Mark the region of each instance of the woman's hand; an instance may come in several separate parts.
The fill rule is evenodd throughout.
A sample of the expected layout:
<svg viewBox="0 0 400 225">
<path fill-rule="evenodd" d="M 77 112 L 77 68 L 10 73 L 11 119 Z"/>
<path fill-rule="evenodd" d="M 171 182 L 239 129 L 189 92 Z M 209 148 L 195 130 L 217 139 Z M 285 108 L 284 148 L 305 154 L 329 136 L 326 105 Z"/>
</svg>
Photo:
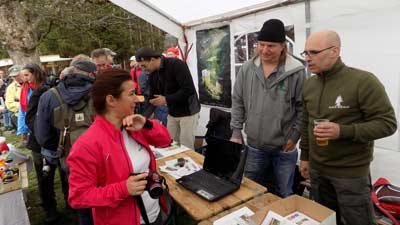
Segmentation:
<svg viewBox="0 0 400 225">
<path fill-rule="evenodd" d="M 141 115 L 137 114 L 133 114 L 128 116 L 123 119 L 122 123 L 126 130 L 134 131 L 138 131 L 138 130 L 142 129 L 146 121 L 146 118 Z"/>
<path fill-rule="evenodd" d="M 143 193 L 147 183 L 146 177 L 149 175 L 147 173 L 143 173 L 141 174 L 130 176 L 129 177 L 126 182 L 127 188 L 130 195 L 133 196 L 141 195 Z"/>
</svg>

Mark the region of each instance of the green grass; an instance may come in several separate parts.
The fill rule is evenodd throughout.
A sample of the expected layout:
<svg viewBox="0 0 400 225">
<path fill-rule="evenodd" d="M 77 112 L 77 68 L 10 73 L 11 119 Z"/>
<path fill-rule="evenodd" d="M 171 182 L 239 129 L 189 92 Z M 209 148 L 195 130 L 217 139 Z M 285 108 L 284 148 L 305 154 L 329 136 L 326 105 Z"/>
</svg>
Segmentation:
<svg viewBox="0 0 400 225">
<path fill-rule="evenodd" d="M 33 167 L 31 172 L 29 174 L 28 178 L 29 187 L 26 194 L 27 198 L 26 206 L 28 213 L 31 225 L 45 225 L 45 213 L 43 209 L 40 204 L 40 199 L 38 189 L 38 185 L 37 181 L 36 174 Z M 67 225 L 73 225 L 78 224 L 77 214 L 70 211 L 65 210 L 65 203 L 61 189 L 61 183 L 58 171 L 56 173 L 54 186 L 55 190 L 57 203 L 57 209 L 60 215 L 60 224 Z M 12 134 L 5 132 L 4 135 L 6 137 L 7 143 L 10 143 L 17 147 L 19 151 L 23 153 L 27 154 L 31 156 L 31 150 L 24 148 L 18 148 L 18 146 L 22 144 L 22 139 L 14 134 Z"/>
<path fill-rule="evenodd" d="M 29 187 L 26 194 L 27 198 L 26 206 L 28 213 L 31 225 L 45 225 L 45 213 L 43 209 L 40 204 L 40 199 L 38 191 L 38 186 L 37 181 L 36 174 L 33 168 L 29 175 Z M 77 214 L 65 209 L 65 203 L 61 189 L 61 183 L 58 171 L 56 172 L 55 183 L 55 189 L 57 204 L 57 209 L 60 215 L 59 224 L 66 225 L 78 225 L 78 219 Z M 190 216 L 183 212 L 183 210 L 177 210 L 179 211 L 178 215 L 176 219 L 176 225 L 191 225 L 198 224 Z M 4 135 L 6 137 L 7 143 L 10 143 L 17 147 L 22 144 L 22 139 L 14 134 L 12 134 L 5 132 Z M 24 148 L 18 148 L 19 151 L 31 156 L 31 150 Z"/>
</svg>

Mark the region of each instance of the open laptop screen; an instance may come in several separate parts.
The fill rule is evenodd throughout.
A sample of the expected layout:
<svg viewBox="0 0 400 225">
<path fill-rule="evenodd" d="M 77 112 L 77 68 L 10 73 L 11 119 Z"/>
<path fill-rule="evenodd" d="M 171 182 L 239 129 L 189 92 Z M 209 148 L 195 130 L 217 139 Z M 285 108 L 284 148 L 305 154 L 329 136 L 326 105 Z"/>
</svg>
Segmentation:
<svg viewBox="0 0 400 225">
<path fill-rule="evenodd" d="M 245 160 L 247 155 L 245 150 L 245 146 L 240 144 L 217 138 L 212 136 L 206 138 L 207 144 L 207 148 L 204 161 L 203 168 L 206 171 L 214 174 L 219 177 L 230 180 L 234 182 L 240 182 L 243 174 Z"/>
</svg>

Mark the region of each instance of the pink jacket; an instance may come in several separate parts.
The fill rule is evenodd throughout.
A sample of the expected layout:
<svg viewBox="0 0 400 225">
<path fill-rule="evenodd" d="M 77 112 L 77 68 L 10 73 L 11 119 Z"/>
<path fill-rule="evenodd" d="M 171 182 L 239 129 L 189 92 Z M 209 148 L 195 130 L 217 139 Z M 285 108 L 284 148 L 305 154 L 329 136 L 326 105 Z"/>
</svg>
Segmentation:
<svg viewBox="0 0 400 225">
<path fill-rule="evenodd" d="M 69 197 L 68 201 L 72 208 L 92 208 L 94 223 L 98 225 L 140 225 L 140 212 L 136 202 L 129 194 L 126 185 L 126 181 L 130 173 L 134 173 L 132 164 L 124 144 L 121 130 L 115 129 L 113 125 L 101 116 L 97 116 L 94 122 L 86 132 L 75 142 L 67 159 L 67 162 L 70 168 L 69 183 Z M 166 128 L 154 121 L 150 121 L 153 125 L 152 129 L 148 129 L 144 128 L 139 131 L 134 132 L 130 132 L 131 137 L 146 148 L 150 154 L 150 169 L 156 170 L 156 163 L 154 155 L 150 149 L 149 144 L 163 147 L 169 145 L 171 141 L 169 134 Z M 165 207 L 162 201 L 161 206 Z"/>
</svg>

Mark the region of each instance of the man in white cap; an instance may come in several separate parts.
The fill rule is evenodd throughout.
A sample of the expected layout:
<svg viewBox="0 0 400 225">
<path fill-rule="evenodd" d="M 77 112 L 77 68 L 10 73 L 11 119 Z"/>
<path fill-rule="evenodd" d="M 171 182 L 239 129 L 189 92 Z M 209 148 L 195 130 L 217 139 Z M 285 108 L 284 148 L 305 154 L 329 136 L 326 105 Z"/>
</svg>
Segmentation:
<svg viewBox="0 0 400 225">
<path fill-rule="evenodd" d="M 20 73 L 23 67 L 19 65 L 15 65 L 15 66 L 10 67 L 8 71 L 9 75 L 7 75 L 13 79 L 13 80 L 11 84 L 7 87 L 6 92 L 6 97 L 5 102 L 6 106 L 10 113 L 11 123 L 14 129 L 17 129 L 18 112 L 20 103 L 19 101 L 20 99 L 22 79 Z"/>
</svg>

